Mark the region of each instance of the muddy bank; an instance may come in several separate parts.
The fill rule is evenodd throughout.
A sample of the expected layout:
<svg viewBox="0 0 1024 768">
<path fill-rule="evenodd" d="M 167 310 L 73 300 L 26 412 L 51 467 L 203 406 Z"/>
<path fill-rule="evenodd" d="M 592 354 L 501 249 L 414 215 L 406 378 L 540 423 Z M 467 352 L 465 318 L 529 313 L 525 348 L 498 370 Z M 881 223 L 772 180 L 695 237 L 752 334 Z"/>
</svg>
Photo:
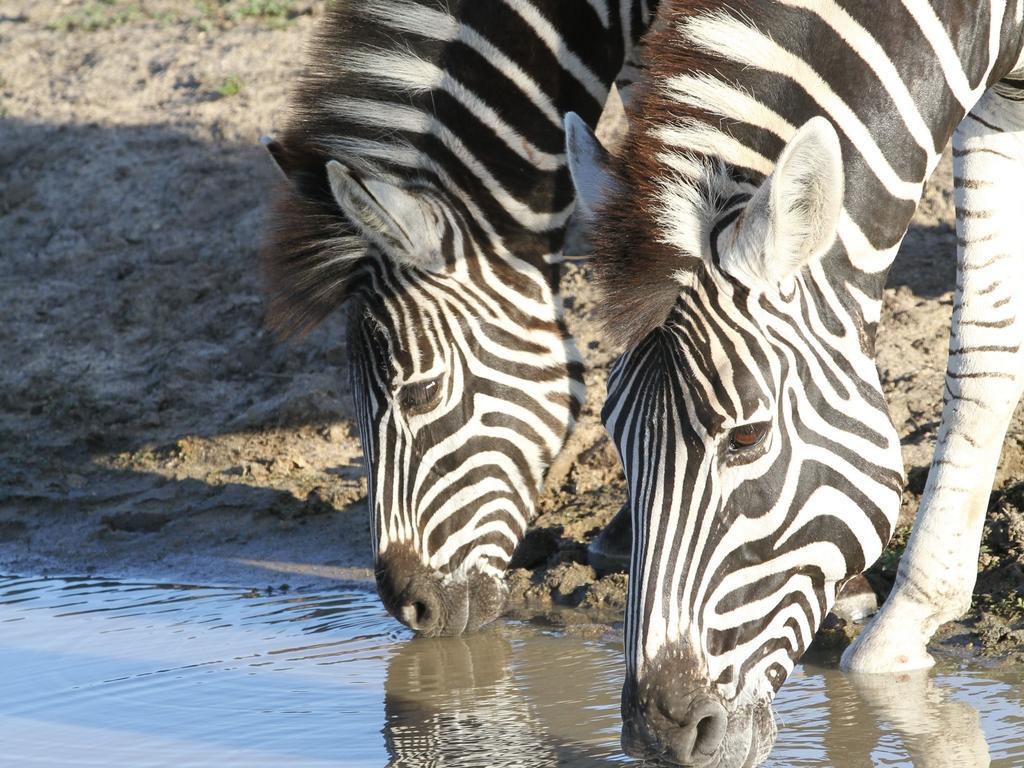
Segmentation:
<svg viewBox="0 0 1024 768">
<path fill-rule="evenodd" d="M 283 121 L 286 94 L 323 3 L 165 0 L 43 3 L 8 0 L 0 17 L 0 251 L 5 269 L 0 296 L 0 573 L 129 575 L 138 578 L 300 588 L 371 578 L 363 465 L 353 418 L 342 312 L 300 344 L 280 345 L 265 331 L 256 255 L 267 192 L 276 172 L 257 143 Z M 625 576 L 597 578 L 585 561 L 585 544 L 618 509 L 625 492 L 617 460 L 597 417 L 614 351 L 604 343 L 592 315 L 596 301 L 584 267 L 573 266 L 563 279 L 569 321 L 588 363 L 589 400 L 569 447 L 553 468 L 537 519 L 509 578 L 517 615 L 614 620 L 624 604 Z M 890 281 L 879 341 L 879 363 L 911 478 L 903 507 L 908 521 L 916 507 L 938 424 L 955 259 L 950 163 L 947 156 L 929 187 Z M 1024 427 L 1020 411 L 1013 420 L 996 484 L 974 613 L 946 633 L 949 643 L 1004 652 L 1020 646 Z M 884 580 L 899 553 L 900 538 L 875 571 Z M 613 120 L 604 127 L 609 137 L 622 127 Z"/>
</svg>

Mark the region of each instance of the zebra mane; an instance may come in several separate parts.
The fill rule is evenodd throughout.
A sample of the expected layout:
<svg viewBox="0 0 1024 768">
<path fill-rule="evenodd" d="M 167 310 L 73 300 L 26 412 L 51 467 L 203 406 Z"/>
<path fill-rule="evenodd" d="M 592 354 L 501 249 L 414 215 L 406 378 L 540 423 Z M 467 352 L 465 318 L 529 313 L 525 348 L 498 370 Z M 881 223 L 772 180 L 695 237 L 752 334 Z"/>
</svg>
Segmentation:
<svg viewBox="0 0 1024 768">
<path fill-rule="evenodd" d="M 387 163 L 388 155 L 411 150 L 383 131 L 351 119 L 351 104 L 369 104 L 375 97 L 395 103 L 395 93 L 385 94 L 366 76 L 368 72 L 353 54 L 353 40 L 366 41 L 362 50 L 413 52 L 413 45 L 406 45 L 401 32 L 373 22 L 372 15 L 380 10 L 380 0 L 339 0 L 329 5 L 305 55 L 306 64 L 291 98 L 288 120 L 278 140 L 267 145 L 286 177 L 275 188 L 261 250 L 261 262 L 269 296 L 268 326 L 283 336 L 305 334 L 351 297 L 368 256 L 368 243 L 342 214 L 332 194 L 326 170 L 328 159 L 340 159 L 357 171 L 394 171 Z"/>
<path fill-rule="evenodd" d="M 430 139 L 431 93 L 443 73 L 442 59 L 450 55 L 448 44 L 457 33 L 458 23 L 450 14 L 449 1 L 413 2 L 409 0 L 336 0 L 328 6 L 305 55 L 306 66 L 292 95 L 288 119 L 279 139 L 267 145 L 287 177 L 275 190 L 260 256 L 270 299 L 268 325 L 282 335 L 302 334 L 311 329 L 354 294 L 365 279 L 370 253 L 367 242 L 340 210 L 332 194 L 326 170 L 328 160 L 339 160 L 354 173 L 395 183 L 410 181 L 421 187 L 441 187 L 438 170 L 427 150 Z"/>
<path fill-rule="evenodd" d="M 729 111 L 715 101 L 731 89 L 729 83 L 738 67 L 733 63 L 686 40 L 680 30 L 689 22 L 710 19 L 748 23 L 761 7 L 752 0 L 671 0 L 661 5 L 658 21 L 644 46 L 646 74 L 630 111 L 630 131 L 621 149 L 611 164 L 612 184 L 594 224 L 595 278 L 604 299 L 599 310 L 608 335 L 617 343 L 629 347 L 663 324 L 680 295 L 681 286 L 704 266 L 701 243 L 725 202 L 738 191 L 751 191 L 760 176 L 726 165 L 717 151 L 717 142 L 729 141 Z M 695 84 L 699 93 L 689 92 Z"/>
</svg>

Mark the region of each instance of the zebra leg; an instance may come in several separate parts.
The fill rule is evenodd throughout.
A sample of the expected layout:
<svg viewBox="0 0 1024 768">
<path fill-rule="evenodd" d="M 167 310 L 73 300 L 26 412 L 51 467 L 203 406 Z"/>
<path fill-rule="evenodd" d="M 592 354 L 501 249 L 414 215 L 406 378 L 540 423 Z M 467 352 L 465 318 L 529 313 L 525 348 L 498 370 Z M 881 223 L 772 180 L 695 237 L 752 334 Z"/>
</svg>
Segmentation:
<svg viewBox="0 0 1024 768">
<path fill-rule="evenodd" d="M 1024 316 L 1019 311 L 1024 303 L 1024 241 L 1020 234 L 1022 206 L 1020 188 L 1024 173 L 1024 101 L 1019 100 L 1024 93 L 1001 84 L 989 90 L 956 131 L 953 142 L 958 244 L 958 282 L 953 314 L 942 420 L 931 470 L 907 549 L 901 560 L 893 592 L 869 626 L 843 656 L 842 667 L 848 671 L 889 672 L 932 666 L 926 645 L 939 625 L 968 611 L 976 578 L 979 547 L 988 501 L 1007 426 L 1024 387 Z"/>
</svg>

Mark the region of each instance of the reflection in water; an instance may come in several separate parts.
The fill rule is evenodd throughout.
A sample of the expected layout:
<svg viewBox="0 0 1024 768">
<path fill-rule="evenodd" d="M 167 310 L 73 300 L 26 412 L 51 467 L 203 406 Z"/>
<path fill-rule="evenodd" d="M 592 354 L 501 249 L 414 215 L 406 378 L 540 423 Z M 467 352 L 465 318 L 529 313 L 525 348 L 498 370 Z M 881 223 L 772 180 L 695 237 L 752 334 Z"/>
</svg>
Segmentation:
<svg viewBox="0 0 1024 768">
<path fill-rule="evenodd" d="M 882 675 L 849 676 L 830 669 L 803 667 L 780 694 L 777 711 L 783 723 L 778 744 L 767 765 L 779 767 L 828 765 L 846 768 L 877 768 L 881 766 L 914 766 L 918 768 L 973 768 L 977 766 L 1024 766 L 1024 708 L 1021 701 L 1022 669 L 972 669 L 940 663 L 938 672 L 907 674 L 894 678 Z M 825 760 L 815 747 L 820 744 Z"/>
<path fill-rule="evenodd" d="M 522 624 L 502 623 L 481 634 L 458 638 L 414 639 L 386 616 L 371 593 L 244 595 L 236 590 L 76 580 L 0 578 L 0 741 L 4 765 L 191 766 L 404 766 L 597 767 L 627 762 L 618 750 L 621 644 L 614 639 L 565 636 Z M 936 672 L 901 679 L 855 678 L 810 666 L 798 668 L 777 699 L 780 734 L 769 768 L 874 768 L 878 766 L 1024 766 L 1024 670 L 942 665 Z"/>
<path fill-rule="evenodd" d="M 389 661 L 385 691 L 385 740 L 392 766 L 508 766 L 512 768 L 553 765 L 566 766 L 601 766 L 618 754 L 618 647 L 609 643 L 586 643 L 542 633 L 527 627 L 504 626 L 476 635 L 453 638 L 416 639 L 403 645 Z"/>
<path fill-rule="evenodd" d="M 505 756 L 510 757 L 509 765 L 521 765 L 524 757 L 534 755 L 546 736 L 527 700 L 516 691 L 511 671 L 512 648 L 508 640 L 490 632 L 462 637 L 419 639 L 404 644 L 389 661 L 385 686 L 385 743 L 393 766 L 411 766 L 450 763 L 457 765 L 476 766 L 504 763 Z"/>
<path fill-rule="evenodd" d="M 852 684 L 874 718 L 884 719 L 900 734 L 909 753 L 914 756 L 914 764 L 931 768 L 976 768 L 990 765 L 990 756 L 977 709 L 966 702 L 954 700 L 951 688 L 937 686 L 928 672 L 902 675 L 895 681 L 887 676 L 869 675 L 852 677 Z"/>
</svg>

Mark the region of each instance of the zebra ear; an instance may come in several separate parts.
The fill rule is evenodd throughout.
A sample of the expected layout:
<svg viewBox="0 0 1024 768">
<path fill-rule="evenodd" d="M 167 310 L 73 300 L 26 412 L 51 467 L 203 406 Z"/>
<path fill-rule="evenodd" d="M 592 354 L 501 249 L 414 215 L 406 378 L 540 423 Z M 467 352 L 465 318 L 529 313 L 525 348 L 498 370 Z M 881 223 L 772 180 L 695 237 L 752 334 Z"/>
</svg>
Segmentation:
<svg viewBox="0 0 1024 768">
<path fill-rule="evenodd" d="M 592 221 L 596 211 L 613 187 L 609 167 L 610 156 L 585 121 L 574 112 L 570 112 L 565 115 L 564 122 L 566 141 L 566 150 L 571 177 L 576 190 L 578 205 L 587 222 Z"/>
<path fill-rule="evenodd" d="M 783 150 L 772 172 L 751 199 L 737 228 L 735 246 L 723 255 L 723 267 L 740 280 L 745 276 L 774 287 L 791 277 L 803 267 L 824 255 L 835 241 L 844 194 L 844 179 L 840 141 L 832 124 L 824 117 L 814 117 L 799 129 Z"/>
<path fill-rule="evenodd" d="M 381 248 L 400 265 L 434 270 L 443 265 L 440 225 L 431 209 L 416 195 L 394 184 L 358 176 L 351 169 L 332 159 L 326 166 L 328 178 L 333 195 L 342 212 L 368 240 Z"/>
</svg>

